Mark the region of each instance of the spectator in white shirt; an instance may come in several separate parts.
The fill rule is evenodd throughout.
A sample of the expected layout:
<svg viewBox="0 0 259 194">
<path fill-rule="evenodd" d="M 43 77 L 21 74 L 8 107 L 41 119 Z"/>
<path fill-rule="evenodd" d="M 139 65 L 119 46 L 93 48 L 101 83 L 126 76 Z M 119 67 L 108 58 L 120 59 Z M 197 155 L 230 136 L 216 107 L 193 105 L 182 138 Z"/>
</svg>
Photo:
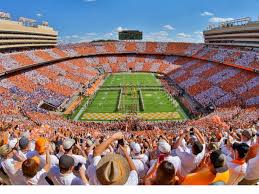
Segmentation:
<svg viewBox="0 0 259 194">
<path fill-rule="evenodd" d="M 245 158 L 249 150 L 249 146 L 247 144 L 243 143 L 234 143 L 233 146 L 233 154 L 234 158 L 229 160 L 228 158 L 227 163 L 227 165 L 229 169 L 230 173 L 230 177 L 228 183 L 230 185 L 236 185 L 245 177 L 247 168 L 247 164 L 245 160 Z"/>
<path fill-rule="evenodd" d="M 16 185 L 14 184 L 19 185 L 20 183 L 20 182 L 17 177 L 17 173 L 20 168 L 21 165 L 19 165 L 18 161 L 13 160 L 15 155 L 20 161 L 21 163 L 22 159 L 23 158 L 20 158 L 18 154 L 14 153 L 17 152 L 8 144 L 7 144 L 0 147 L 0 156 L 2 159 L 1 165 L 4 173 L 9 177 L 9 180 L 5 180 L 11 184 Z"/>
<path fill-rule="evenodd" d="M 171 146 L 164 140 L 160 140 L 160 142 L 158 144 L 158 150 L 159 152 L 158 159 L 152 161 L 151 166 L 148 172 L 149 174 L 152 171 L 158 161 L 160 162 L 158 163 L 164 162 L 162 161 L 167 161 L 173 164 L 174 165 L 175 173 L 179 176 L 181 177 L 182 176 L 181 161 L 179 157 L 177 156 L 171 156 Z"/>
<path fill-rule="evenodd" d="M 148 156 L 144 154 L 141 154 L 141 146 L 137 143 L 133 143 L 133 141 L 130 145 L 131 149 L 131 154 L 133 161 L 138 173 L 139 177 L 142 178 L 146 175 L 148 168 L 147 164 L 148 160 Z"/>
<path fill-rule="evenodd" d="M 37 151 L 37 155 L 40 159 L 40 169 L 44 168 L 44 167 L 46 164 L 46 145 L 48 145 L 48 140 L 45 138 L 40 138 L 36 141 L 35 146 L 35 150 Z M 58 158 L 54 155 L 50 155 L 51 161 L 51 166 L 59 165 L 58 164 Z"/>
<path fill-rule="evenodd" d="M 62 148 L 64 149 L 64 153 L 62 153 L 62 150 L 58 155 L 59 157 L 63 155 L 63 154 L 68 155 L 74 158 L 74 164 L 76 167 L 79 163 L 83 164 L 83 168 L 85 169 L 85 166 L 87 162 L 87 157 L 85 153 L 81 147 L 79 143 L 76 143 L 75 139 L 67 138 L 63 141 Z M 80 152 L 82 154 L 80 155 L 73 154 L 73 150 L 75 146 Z"/>
<path fill-rule="evenodd" d="M 24 185 L 49 185 L 47 181 L 46 180 L 47 174 L 51 166 L 50 149 L 48 144 L 46 144 L 46 162 L 45 166 L 41 169 L 40 168 L 40 162 L 41 162 L 39 157 L 35 156 L 29 159 L 25 160 L 22 164 L 22 170 L 18 172 L 18 176 L 21 176 L 21 184 Z"/>
<path fill-rule="evenodd" d="M 120 132 L 114 134 L 108 139 L 96 147 L 94 153 L 93 164 L 90 165 L 88 169 L 88 174 L 90 185 L 138 185 L 138 177 L 137 170 L 131 158 L 128 153 L 126 148 L 121 146 L 120 147 L 125 157 L 117 154 L 111 153 L 106 154 L 102 159 L 101 155 L 114 141 L 123 139 L 124 135 Z"/>
<path fill-rule="evenodd" d="M 203 159 L 205 155 L 205 140 L 203 135 L 198 129 L 194 128 L 189 128 L 191 129 L 188 129 L 180 135 L 180 137 L 177 141 L 174 146 L 175 146 L 177 156 L 180 158 L 182 166 L 182 176 L 185 176 L 190 173 L 194 171 L 199 165 Z M 185 145 L 184 140 L 184 138 L 190 136 L 194 136 L 196 140 L 191 144 L 191 148 Z"/>
<path fill-rule="evenodd" d="M 88 185 L 88 181 L 85 175 L 85 170 L 81 167 L 78 169 L 80 177 L 78 177 L 72 172 L 75 170 L 74 163 L 74 158 L 68 155 L 62 155 L 59 160 L 59 166 L 55 166 L 51 168 L 49 173 L 48 176 L 52 181 L 54 185 Z"/>
<path fill-rule="evenodd" d="M 28 138 L 24 136 L 19 140 L 19 146 L 20 150 L 18 152 L 19 155 L 22 156 L 27 159 L 30 158 L 31 158 L 36 155 L 37 155 L 37 152 L 35 151 L 31 151 L 30 148 L 30 142 Z"/>
<path fill-rule="evenodd" d="M 252 144 L 252 140 L 253 136 L 252 135 L 252 131 L 249 129 L 244 130 L 242 131 L 241 140 L 242 143 L 245 143 L 249 146 L 253 145 Z"/>
<path fill-rule="evenodd" d="M 244 178 L 240 183 L 239 181 L 239 185 L 253 185 L 259 182 L 259 148 L 257 148 L 257 152 L 256 157 L 253 158 L 249 160 L 247 165 L 246 174 Z"/>
</svg>

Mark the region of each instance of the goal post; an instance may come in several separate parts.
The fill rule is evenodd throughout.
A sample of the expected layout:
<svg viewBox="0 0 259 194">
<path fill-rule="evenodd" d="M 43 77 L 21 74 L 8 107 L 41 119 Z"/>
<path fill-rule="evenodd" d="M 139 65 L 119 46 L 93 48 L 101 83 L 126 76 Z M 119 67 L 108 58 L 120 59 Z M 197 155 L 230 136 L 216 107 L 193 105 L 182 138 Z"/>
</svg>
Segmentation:
<svg viewBox="0 0 259 194">
<path fill-rule="evenodd" d="M 117 101 L 116 113 L 117 112 L 123 111 L 122 110 L 122 109 L 123 101 L 122 103 L 123 99 L 122 101 L 123 95 L 123 88 L 121 88 L 119 94 Z"/>
<path fill-rule="evenodd" d="M 138 90 L 139 94 L 139 101 L 140 107 L 140 111 L 144 111 L 145 109 L 144 101 L 141 88 Z"/>
</svg>

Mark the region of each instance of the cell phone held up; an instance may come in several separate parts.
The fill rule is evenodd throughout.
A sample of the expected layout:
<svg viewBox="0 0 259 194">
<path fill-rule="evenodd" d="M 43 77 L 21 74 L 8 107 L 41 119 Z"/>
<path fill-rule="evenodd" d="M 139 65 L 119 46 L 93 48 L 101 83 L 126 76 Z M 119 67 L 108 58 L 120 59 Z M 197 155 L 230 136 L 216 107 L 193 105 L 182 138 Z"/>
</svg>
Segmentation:
<svg viewBox="0 0 259 194">
<path fill-rule="evenodd" d="M 78 163 L 78 165 L 74 167 L 75 172 L 76 171 L 79 171 L 83 164 L 82 163 Z"/>
<path fill-rule="evenodd" d="M 191 128 L 190 131 L 190 136 L 193 136 L 194 134 L 194 128 Z"/>
<path fill-rule="evenodd" d="M 121 144 L 121 146 L 124 146 L 124 141 L 125 140 L 122 139 L 118 140 L 118 148 Z"/>
</svg>

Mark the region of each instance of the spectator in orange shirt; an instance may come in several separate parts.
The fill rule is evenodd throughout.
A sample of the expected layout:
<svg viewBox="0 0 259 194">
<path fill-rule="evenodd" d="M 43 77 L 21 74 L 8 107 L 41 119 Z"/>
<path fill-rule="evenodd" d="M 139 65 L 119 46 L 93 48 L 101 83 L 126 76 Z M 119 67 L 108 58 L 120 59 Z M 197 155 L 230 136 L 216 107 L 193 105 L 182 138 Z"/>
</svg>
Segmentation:
<svg viewBox="0 0 259 194">
<path fill-rule="evenodd" d="M 226 165 L 226 160 L 225 156 L 220 150 L 216 150 L 211 153 L 209 157 L 207 157 L 208 161 L 206 163 L 205 161 L 205 166 L 200 170 L 198 172 L 189 174 L 187 175 L 182 183 L 182 185 L 200 185 L 221 184 L 225 184 L 228 182 L 229 176 L 229 171 Z"/>
</svg>

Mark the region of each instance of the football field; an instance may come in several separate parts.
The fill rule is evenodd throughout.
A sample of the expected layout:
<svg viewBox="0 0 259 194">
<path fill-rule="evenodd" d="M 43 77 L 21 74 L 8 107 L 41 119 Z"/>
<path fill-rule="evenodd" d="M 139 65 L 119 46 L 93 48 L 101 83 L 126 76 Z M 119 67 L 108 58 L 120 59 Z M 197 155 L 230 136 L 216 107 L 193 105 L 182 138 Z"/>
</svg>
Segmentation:
<svg viewBox="0 0 259 194">
<path fill-rule="evenodd" d="M 102 87 L 97 92 L 88 105 L 81 113 L 82 113 L 78 118 L 82 121 L 107 121 L 120 120 L 126 118 L 129 114 L 133 114 L 145 120 L 150 120 L 154 121 L 161 120 L 182 120 L 188 118 L 179 104 L 175 99 L 171 98 L 163 88 L 159 80 L 154 74 L 148 73 L 120 73 L 116 74 L 112 74 L 107 77 Z"/>
</svg>

